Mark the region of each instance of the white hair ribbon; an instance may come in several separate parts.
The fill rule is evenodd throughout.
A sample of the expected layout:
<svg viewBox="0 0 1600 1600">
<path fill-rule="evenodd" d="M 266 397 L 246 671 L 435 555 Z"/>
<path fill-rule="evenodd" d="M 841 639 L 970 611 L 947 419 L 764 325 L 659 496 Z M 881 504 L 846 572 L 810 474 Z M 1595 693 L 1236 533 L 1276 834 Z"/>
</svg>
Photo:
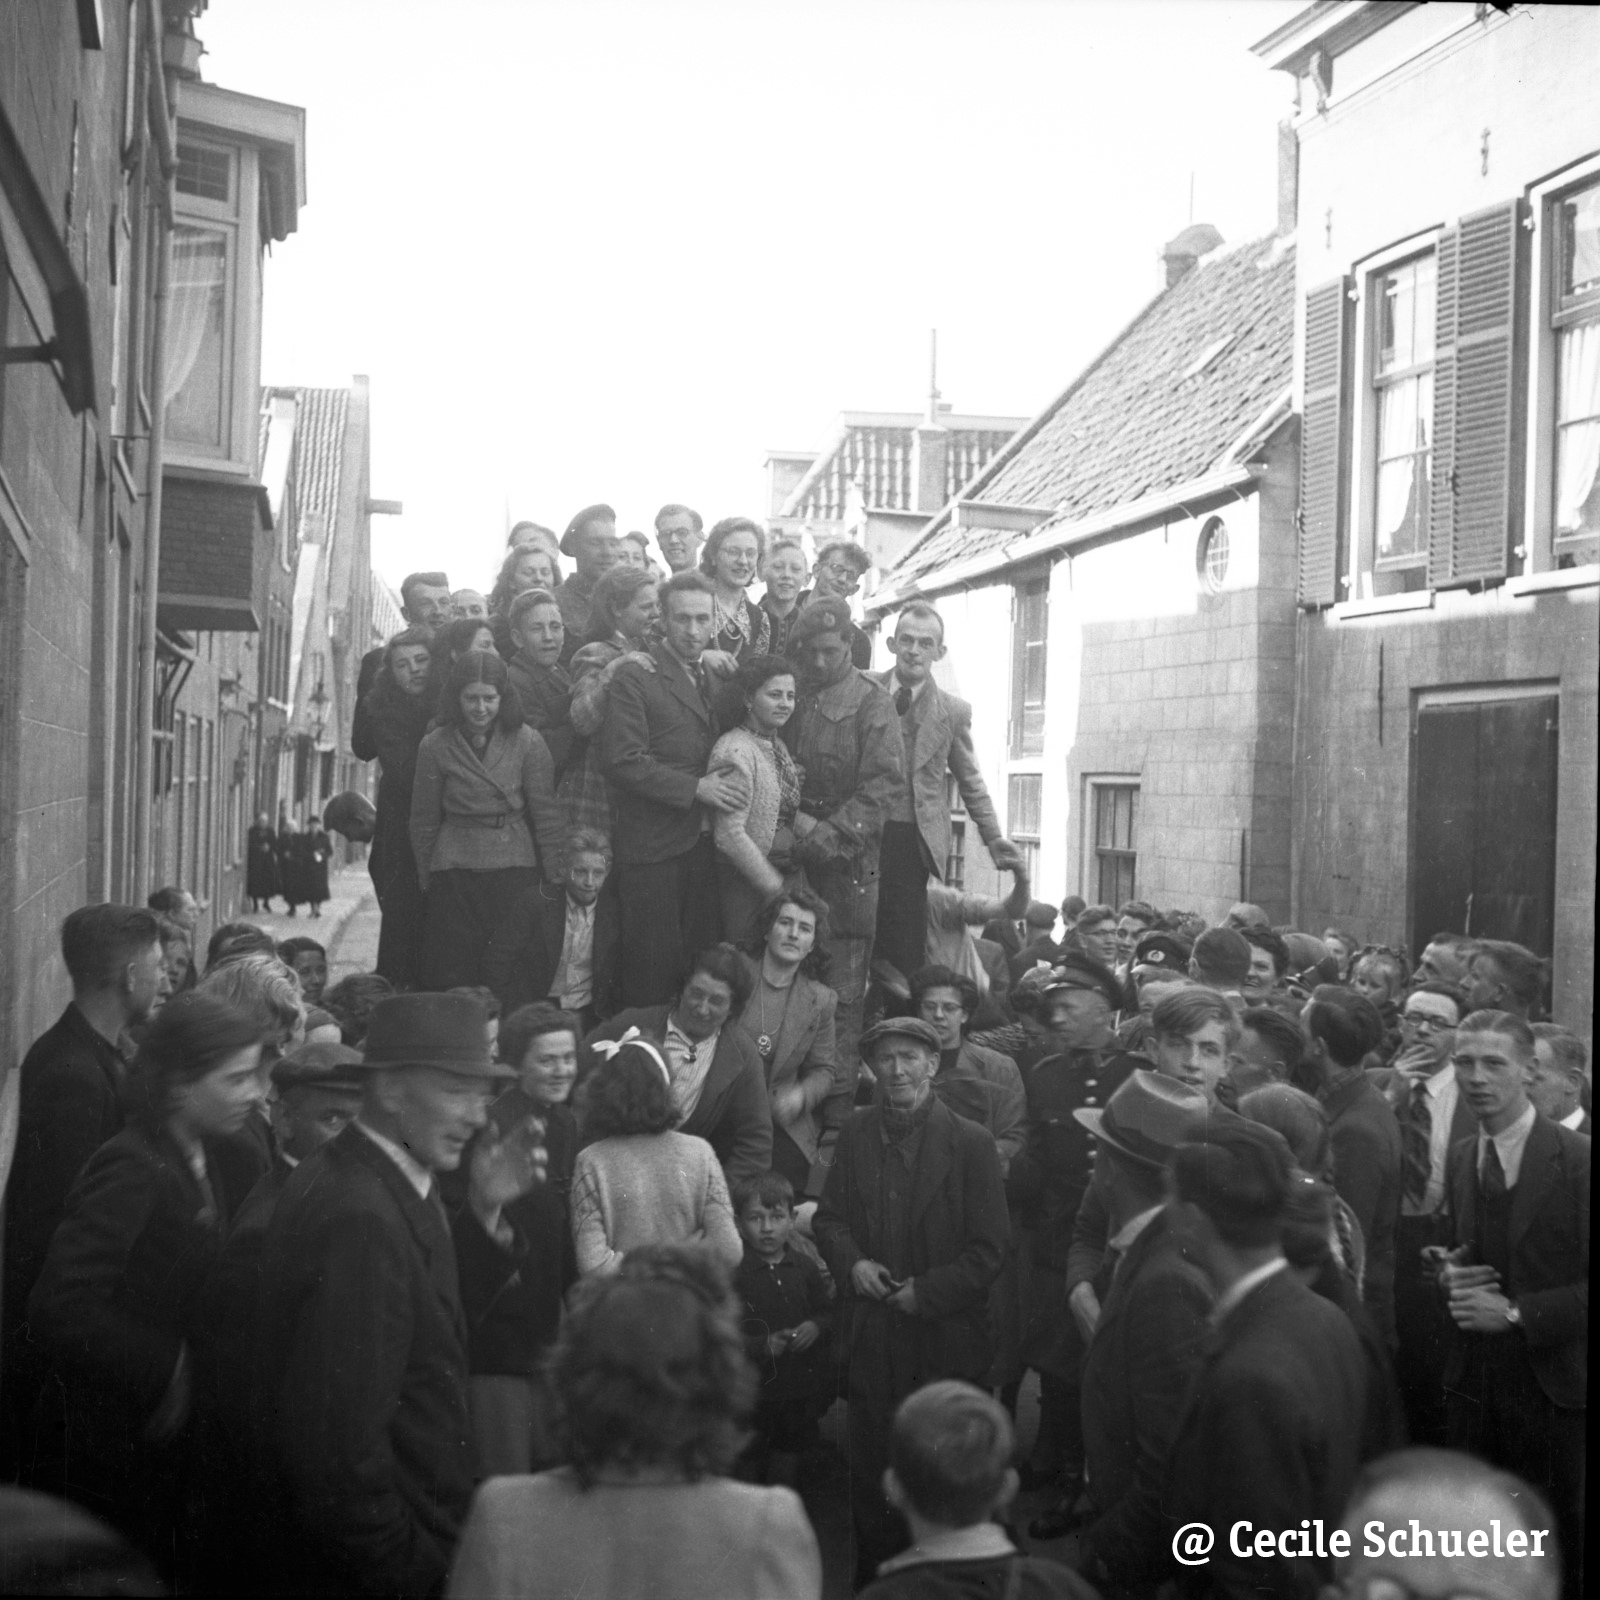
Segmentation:
<svg viewBox="0 0 1600 1600">
<path fill-rule="evenodd" d="M 637 1026 L 630 1026 L 623 1035 L 614 1040 L 597 1040 L 592 1042 L 590 1047 L 594 1053 L 609 1061 L 614 1059 L 625 1045 L 633 1045 L 646 1052 L 661 1070 L 669 1088 L 674 1084 L 670 1067 L 655 1044 L 643 1036 Z"/>
</svg>

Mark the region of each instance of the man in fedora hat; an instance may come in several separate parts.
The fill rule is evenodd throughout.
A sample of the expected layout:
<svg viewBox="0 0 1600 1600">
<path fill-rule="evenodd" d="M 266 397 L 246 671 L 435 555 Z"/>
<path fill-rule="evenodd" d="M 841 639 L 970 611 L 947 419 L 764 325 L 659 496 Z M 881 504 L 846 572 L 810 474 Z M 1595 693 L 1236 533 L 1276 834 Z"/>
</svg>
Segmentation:
<svg viewBox="0 0 1600 1600">
<path fill-rule="evenodd" d="M 842 1132 L 813 1228 L 817 1242 L 845 1297 L 841 1344 L 848 1371 L 849 1456 L 859 1580 L 870 1578 L 878 1565 L 906 1543 L 904 1533 L 882 1490 L 893 1414 L 899 1401 L 929 1381 L 952 1378 L 982 1384 L 994 1355 L 987 1294 L 1002 1265 L 1008 1234 L 1003 1180 L 994 1141 L 985 1129 L 949 1110 L 931 1091 L 942 1047 L 937 1029 L 918 1017 L 882 1020 L 862 1034 L 861 1052 L 877 1083 L 874 1104 L 854 1112 Z"/>
<path fill-rule="evenodd" d="M 1080 1108 L 1073 1115 L 1092 1135 L 1097 1149 L 1092 1188 L 1106 1210 L 1110 1232 L 1098 1279 L 1102 1306 L 1082 1369 L 1082 1409 L 1091 1518 L 1079 1534 L 1080 1570 L 1106 1592 L 1151 1592 L 1169 1572 L 1168 1544 L 1159 1496 L 1168 1452 L 1184 1392 L 1197 1367 L 1214 1295 L 1198 1265 L 1185 1257 L 1164 1213 L 1166 1165 L 1177 1146 L 1205 1128 L 1209 1104 L 1199 1091 L 1148 1070 L 1136 1070 L 1102 1108 Z"/>
<path fill-rule="evenodd" d="M 1194 1596 L 1265 1594 L 1309 1599 L 1333 1574 L 1324 1546 L 1245 1544 L 1228 1536 L 1237 1523 L 1276 1533 L 1338 1523 L 1355 1478 L 1367 1398 L 1366 1367 L 1357 1333 L 1339 1307 L 1310 1289 L 1290 1271 L 1281 1245 L 1293 1180 L 1293 1155 L 1278 1132 L 1238 1117 L 1213 1115 L 1202 1133 L 1187 1140 L 1172 1154 L 1168 1224 L 1205 1273 L 1217 1298 L 1207 1348 L 1173 1434 L 1161 1500 L 1169 1531 L 1194 1523 L 1213 1530 L 1217 1538 L 1208 1565 L 1182 1567 L 1176 1574 L 1181 1592 Z"/>
<path fill-rule="evenodd" d="M 1021 1231 L 1023 1297 L 1022 1359 L 1040 1373 L 1041 1425 L 1031 1474 L 1037 1482 L 1060 1478 L 1062 1515 L 1047 1514 L 1030 1529 L 1040 1538 L 1057 1538 L 1070 1527 L 1069 1512 L 1082 1490 L 1083 1456 L 1079 1387 L 1083 1340 L 1067 1308 L 1067 1269 L 1077 1216 L 1089 1187 L 1094 1141 L 1073 1115 L 1081 1108 L 1102 1107 L 1140 1062 L 1117 1047 L 1113 1026 L 1122 991 L 1111 969 L 1085 953 L 1069 952 L 1039 985 L 1037 1004 L 1048 1022 L 1049 1052 L 1022 1061 L 1027 1105 L 1024 1145 L 1011 1162 L 1006 1189 Z"/>
<path fill-rule="evenodd" d="M 385 998 L 373 1009 L 366 1041 L 360 1110 L 353 1122 L 293 1172 L 280 1198 L 264 1245 L 261 1276 L 263 1420 L 286 1500 L 287 1527 L 274 1529 L 274 1554 L 293 1593 L 427 1594 L 441 1587 L 474 1484 L 467 1395 L 467 1354 L 454 1248 L 434 1174 L 456 1168 L 501 1082 L 516 1075 L 491 1060 L 484 1007 L 473 995 L 418 993 Z"/>
</svg>

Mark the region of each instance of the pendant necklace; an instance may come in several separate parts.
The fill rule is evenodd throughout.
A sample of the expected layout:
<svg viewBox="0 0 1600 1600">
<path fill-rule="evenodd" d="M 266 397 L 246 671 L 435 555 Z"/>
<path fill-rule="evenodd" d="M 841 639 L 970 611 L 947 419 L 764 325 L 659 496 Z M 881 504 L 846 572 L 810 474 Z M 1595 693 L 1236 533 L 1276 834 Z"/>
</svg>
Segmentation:
<svg viewBox="0 0 1600 1600">
<path fill-rule="evenodd" d="M 758 1052 L 765 1063 L 770 1063 L 774 1054 L 776 1039 L 767 1029 L 767 990 L 774 987 L 763 970 L 760 976 L 761 991 L 760 995 L 759 1030 L 756 1042 Z M 798 971 L 796 970 L 783 990 L 785 996 L 777 1030 L 780 1034 L 786 1020 Z"/>
</svg>

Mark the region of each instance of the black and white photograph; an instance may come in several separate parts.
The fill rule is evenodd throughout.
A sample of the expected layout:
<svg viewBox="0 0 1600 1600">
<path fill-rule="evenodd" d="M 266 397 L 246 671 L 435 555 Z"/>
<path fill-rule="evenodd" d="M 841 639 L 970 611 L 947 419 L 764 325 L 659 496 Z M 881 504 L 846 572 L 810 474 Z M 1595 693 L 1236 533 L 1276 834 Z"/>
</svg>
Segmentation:
<svg viewBox="0 0 1600 1600">
<path fill-rule="evenodd" d="M 557 1600 L 1583 1600 L 1600 658 L 1600 6 L 1448 0 L 0 0 L 0 1595 Z"/>
</svg>

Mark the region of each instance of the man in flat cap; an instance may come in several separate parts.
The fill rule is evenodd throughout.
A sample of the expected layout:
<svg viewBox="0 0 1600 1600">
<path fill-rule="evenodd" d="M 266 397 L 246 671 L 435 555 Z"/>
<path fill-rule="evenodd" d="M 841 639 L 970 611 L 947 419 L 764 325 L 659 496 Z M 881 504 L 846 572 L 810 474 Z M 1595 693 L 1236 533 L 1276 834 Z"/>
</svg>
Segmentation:
<svg viewBox="0 0 1600 1600">
<path fill-rule="evenodd" d="M 1089 1131 L 1098 1147 L 1091 1188 L 1105 1209 L 1109 1232 L 1098 1284 L 1104 1300 L 1082 1368 L 1082 1405 L 1090 1516 L 1079 1536 L 1079 1570 L 1106 1593 L 1151 1590 L 1171 1572 L 1168 1537 L 1161 1511 L 1160 1494 L 1173 1432 L 1187 1387 L 1198 1366 L 1214 1295 L 1200 1268 L 1185 1256 L 1165 1212 L 1165 1167 L 1179 1144 L 1206 1129 L 1209 1106 L 1201 1092 L 1142 1068 L 1125 1080 L 1103 1108 L 1080 1108 L 1073 1115 Z"/>
<path fill-rule="evenodd" d="M 475 996 L 409 993 L 382 1000 L 373 1010 L 365 1047 L 360 1109 L 354 1121 L 293 1171 L 278 1202 L 262 1251 L 261 1300 L 265 1441 L 280 1479 L 285 1525 L 275 1529 L 273 1557 L 282 1586 L 297 1593 L 421 1595 L 439 1590 L 474 1486 L 467 1395 L 467 1354 L 455 1252 L 434 1174 L 455 1169 L 502 1082 L 516 1075 L 490 1059 L 485 1009 Z"/>
<path fill-rule="evenodd" d="M 1000 1270 L 1009 1233 L 1000 1162 L 988 1132 L 945 1107 L 931 1092 L 940 1057 L 939 1033 L 919 1017 L 880 1021 L 861 1037 L 861 1050 L 877 1084 L 873 1104 L 855 1111 L 844 1128 L 814 1224 L 815 1238 L 845 1296 L 842 1347 L 848 1371 L 849 1454 L 859 1582 L 906 1542 L 904 1529 L 881 1490 L 893 1414 L 901 1399 L 928 1382 L 951 1377 L 982 1385 L 994 1354 L 987 1293 Z"/>
<path fill-rule="evenodd" d="M 566 662 L 587 638 L 594 590 L 600 578 L 620 561 L 615 512 L 608 504 L 596 503 L 577 512 L 566 527 L 559 545 L 561 554 L 573 560 L 574 569 L 558 588 L 556 596 L 565 631 L 562 661 Z"/>
<path fill-rule="evenodd" d="M 1216 1297 L 1211 1344 L 1175 1432 L 1161 1503 L 1171 1530 L 1198 1523 L 1216 1534 L 1207 1565 L 1180 1567 L 1178 1583 L 1185 1594 L 1311 1596 L 1333 1576 L 1328 1559 L 1299 1544 L 1287 1552 L 1257 1542 L 1254 1534 L 1336 1526 L 1355 1480 L 1366 1399 L 1366 1368 L 1358 1337 L 1342 1310 L 1304 1285 L 1289 1269 L 1281 1245 L 1293 1174 L 1293 1158 L 1281 1135 L 1259 1124 L 1220 1115 L 1211 1120 L 1203 1136 L 1186 1141 L 1172 1156 L 1170 1224 L 1210 1281 Z M 1250 1524 L 1250 1542 L 1229 1537 L 1240 1521 Z"/>
<path fill-rule="evenodd" d="M 1007 1192 L 1021 1232 L 1023 1300 L 1022 1359 L 1041 1374 L 1041 1429 L 1034 1456 L 1036 1476 L 1060 1481 L 1058 1508 L 1035 1523 L 1036 1537 L 1055 1538 L 1066 1532 L 1083 1484 L 1083 1452 L 1079 1381 L 1084 1340 L 1067 1309 L 1067 1269 L 1077 1216 L 1089 1186 L 1094 1146 L 1088 1130 L 1074 1118 L 1078 1109 L 1102 1107 L 1140 1062 L 1116 1047 L 1113 1024 L 1122 989 L 1111 970 L 1085 953 L 1069 952 L 1037 986 L 1053 1049 L 1023 1067 L 1027 1109 L 1025 1143 L 1010 1165 Z"/>
<path fill-rule="evenodd" d="M 904 744 L 893 697 L 878 683 L 851 663 L 848 608 L 842 600 L 811 601 L 801 611 L 790 633 L 790 653 L 799 668 L 801 690 L 796 709 L 782 733 L 803 773 L 800 807 L 795 819 L 793 858 L 829 906 L 831 983 L 838 995 L 837 1040 L 841 1060 L 852 1060 L 860 1033 L 877 920 L 881 837 L 890 807 L 906 785 Z"/>
</svg>

